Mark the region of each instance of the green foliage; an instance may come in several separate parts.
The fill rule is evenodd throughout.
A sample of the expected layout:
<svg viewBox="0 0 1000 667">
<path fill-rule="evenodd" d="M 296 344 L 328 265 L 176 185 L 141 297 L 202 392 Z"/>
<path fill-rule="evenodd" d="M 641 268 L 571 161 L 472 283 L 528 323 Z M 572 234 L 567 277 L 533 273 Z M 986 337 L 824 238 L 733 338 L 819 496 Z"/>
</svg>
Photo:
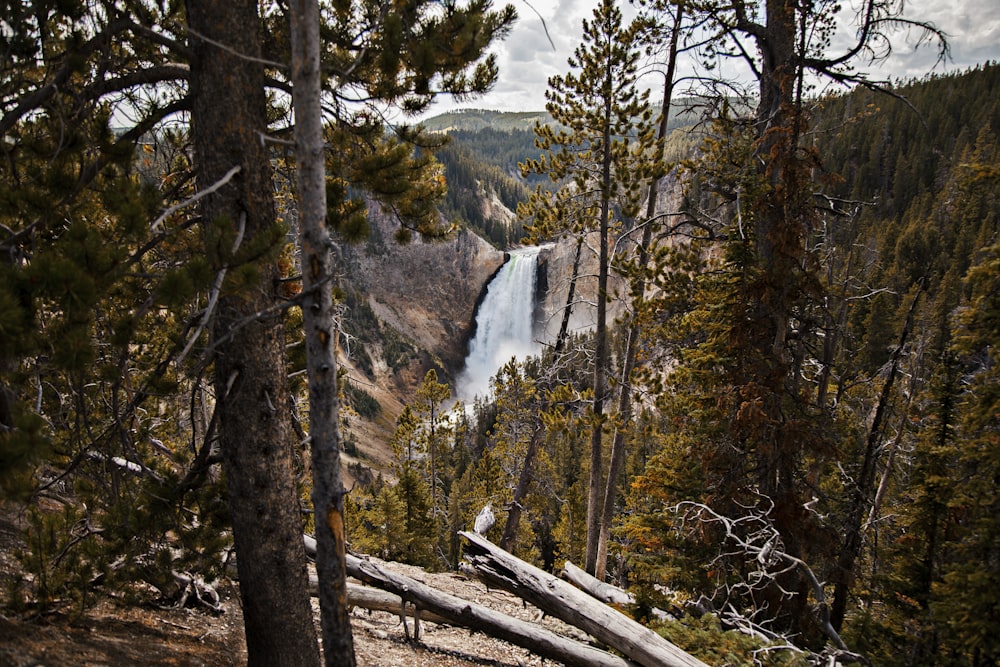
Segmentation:
<svg viewBox="0 0 1000 667">
<path fill-rule="evenodd" d="M 804 654 L 789 649 L 788 645 L 777 643 L 768 644 L 753 636 L 734 630 L 724 630 L 716 615 L 707 614 L 698 618 L 686 617 L 682 620 L 665 623 L 654 628 L 659 634 L 693 656 L 709 665 L 745 666 L 804 667 L 811 664 Z"/>
<path fill-rule="evenodd" d="M 366 490 L 363 499 L 351 502 L 359 514 L 349 527 L 352 541 L 358 549 L 370 550 L 384 558 L 430 567 L 440 564 L 435 547 L 440 539 L 437 515 L 435 511 L 438 470 L 431 464 L 434 439 L 428 436 L 426 425 L 416 408 L 408 405 L 399 416 L 393 438 L 395 484 L 379 483 Z M 438 386 L 430 371 L 422 386 L 425 394 L 434 394 L 433 388 Z"/>
<path fill-rule="evenodd" d="M 367 216 L 368 196 L 394 211 L 402 224 L 397 241 L 406 242 L 413 231 L 429 238 L 441 237 L 447 230 L 440 221 L 436 205 L 446 192 L 446 184 L 439 165 L 429 153 L 415 154 L 410 140 L 419 140 L 419 136 L 405 137 L 406 141 L 387 136 L 382 124 L 359 118 L 356 124 L 348 126 L 327 126 L 326 141 L 332 147 L 327 164 L 327 224 L 349 242 L 355 242 L 367 237 L 369 230 Z"/>
<path fill-rule="evenodd" d="M 455 564 L 451 562 L 442 563 L 440 555 L 451 553 L 449 530 L 449 496 L 454 478 L 448 439 L 452 433 L 441 405 L 450 394 L 447 386 L 438 382 L 436 372 L 432 369 L 426 375 L 417 392 L 416 400 L 404 408 L 398 419 L 392 442 L 394 456 L 393 469 L 397 482 L 393 485 L 380 485 L 368 490 L 366 498 L 357 504 L 362 515 L 353 528 L 357 544 L 393 559 L 428 567 Z M 392 518 L 386 514 L 396 510 Z"/>
<path fill-rule="evenodd" d="M 384 327 L 382 333 L 384 338 L 383 357 L 390 368 L 394 371 L 398 371 L 406 367 L 417 355 L 417 350 L 416 346 L 395 329 L 391 327 Z"/>
<path fill-rule="evenodd" d="M 184 599 L 174 571 L 212 579 L 220 574 L 221 553 L 229 544 L 227 505 L 217 469 L 219 412 L 233 386 L 208 387 L 213 362 L 231 341 L 210 338 L 218 299 L 260 294 L 262 276 L 276 279 L 282 298 L 296 296 L 287 227 L 279 223 L 245 235 L 242 220 L 197 218 L 192 195 L 238 187 L 247 167 L 230 184 L 202 182 L 206 170 L 196 170 L 186 130 L 164 129 L 163 122 L 191 109 L 193 97 L 214 94 L 193 84 L 184 3 L 117 3 L 115 7 L 37 0 L 4 4 L 3 125 L 5 169 L 0 172 L 0 430 L 0 491 L 4 498 L 34 499 L 24 563 L 32 577 L 18 598 L 42 606 L 63 600 L 88 604 L 101 589 L 132 592 L 138 580 L 157 588 L 165 603 Z M 330 86 L 329 223 L 348 240 L 367 234 L 366 209 L 374 198 L 404 222 L 403 232 L 439 237 L 443 232 L 436 206 L 446 188 L 439 164 L 412 149 L 420 134 L 402 127 L 392 136 L 380 120 L 385 102 L 420 111 L 442 90 L 461 95 L 484 91 L 496 80 L 496 67 L 487 47 L 507 32 L 516 15 L 510 6 L 494 12 L 489 2 L 475 1 L 445 8 L 435 2 L 412 3 L 407 12 L 384 12 L 372 2 L 337 2 L 324 14 L 325 72 L 339 72 Z M 284 6 L 273 5 L 262 22 L 261 39 L 272 60 L 286 60 L 288 19 Z M 380 406 L 356 388 L 348 393 L 360 412 L 375 417 Z M 37 491 L 43 483 L 66 511 L 39 510 Z M 276 126 L 288 127 L 289 111 L 274 97 L 267 116 Z M 420 534 L 419 494 L 407 494 L 411 533 Z M 283 317 L 286 304 L 272 303 L 252 319 Z M 398 340 L 392 359 L 404 365 L 412 351 Z M 414 561 L 426 562 L 426 548 L 406 547 Z"/>
<path fill-rule="evenodd" d="M 29 513 L 29 526 L 26 533 L 26 551 L 17 554 L 29 577 L 13 602 L 23 604 L 29 601 L 43 611 L 57 601 L 68 597 L 81 612 L 87 605 L 93 580 L 99 572 L 95 567 L 95 563 L 88 553 L 93 551 L 93 536 L 84 515 L 67 504 L 61 510 L 49 513 L 32 508 Z M 86 548 L 74 548 L 82 542 Z"/>
<path fill-rule="evenodd" d="M 424 567 L 436 567 L 437 563 L 433 549 L 435 538 L 434 522 L 430 515 L 429 492 L 412 467 L 404 466 L 396 485 L 389 485 L 380 480 L 365 490 L 360 499 L 349 497 L 348 516 L 352 518 L 348 530 L 348 538 L 356 550 L 386 559 Z"/>
<path fill-rule="evenodd" d="M 621 14 L 612 4 L 602 4 L 591 21 L 584 21 L 584 41 L 569 62 L 574 71 L 550 78 L 546 107 L 555 124 L 535 123 L 535 144 L 542 152 L 537 159 L 528 159 L 519 165 L 523 175 L 547 175 L 552 182 L 564 184 L 556 192 L 546 191 L 540 185 L 517 213 L 531 222 L 524 230 L 534 242 L 556 239 L 565 234 L 578 234 L 596 230 L 599 223 L 617 232 L 637 215 L 643 193 L 641 188 L 653 167 L 648 160 L 652 146 L 651 110 L 648 103 L 648 91 L 640 94 L 636 89 L 638 54 L 633 27 L 623 27 Z M 613 206 L 616 220 L 609 220 L 602 207 Z"/>
<path fill-rule="evenodd" d="M 351 382 L 347 382 L 344 388 L 344 392 L 348 403 L 359 415 L 368 420 L 373 420 L 382 413 L 382 405 L 370 394 L 361 388 L 356 386 Z"/>
<path fill-rule="evenodd" d="M 689 282 L 664 280 L 657 316 L 663 325 L 651 350 L 664 352 L 674 364 L 669 375 L 648 374 L 662 392 L 658 407 L 664 420 L 657 448 L 633 485 L 625 531 L 636 579 L 664 582 L 699 593 L 713 586 L 712 576 L 741 576 L 741 565 L 722 556 L 714 547 L 721 538 L 707 526 L 685 534 L 670 508 L 689 497 L 716 507 L 749 488 L 741 479 L 782 461 L 804 467 L 784 469 L 821 514 L 795 519 L 812 528 L 786 540 L 806 550 L 810 564 L 830 580 L 842 572 L 844 549 L 836 540 L 860 505 L 869 511 L 852 591 L 859 603 L 844 625 L 844 639 L 878 664 L 970 664 L 994 654 L 984 626 L 994 623 L 986 606 L 978 614 L 983 626 L 960 610 L 964 594 L 976 599 L 969 585 L 990 586 L 989 572 L 974 565 L 994 556 L 989 538 L 977 539 L 979 551 L 959 556 L 972 506 L 993 507 L 994 489 L 966 496 L 977 484 L 964 444 L 991 428 L 980 423 L 964 432 L 966 399 L 992 401 L 990 391 L 970 384 L 965 364 L 978 368 L 983 353 L 950 346 L 951 315 L 960 305 L 956 278 L 981 258 L 970 238 L 991 239 L 996 236 L 995 141 L 987 124 L 954 144 L 955 136 L 941 137 L 936 149 L 906 145 L 914 154 L 933 149 L 952 156 L 954 167 L 926 181 L 896 177 L 894 203 L 869 207 L 824 229 L 822 265 L 826 271 L 827 304 L 843 302 L 825 313 L 814 300 L 800 300 L 795 337 L 808 337 L 807 322 L 827 317 L 823 338 L 803 348 L 805 363 L 830 363 L 831 391 L 819 391 L 823 374 L 803 375 L 810 383 L 785 382 L 782 412 L 798 441 L 816 442 L 803 452 L 788 450 L 773 462 L 763 457 L 768 449 L 753 444 L 752 431 L 728 429 L 743 418 L 751 428 L 773 429 L 777 420 L 766 417 L 767 398 L 752 387 L 729 388 L 725 369 L 736 368 L 762 386 L 770 376 L 766 367 L 739 356 L 742 345 L 756 334 L 734 327 L 731 317 L 753 322 L 754 310 L 746 308 L 763 274 L 754 261 L 761 238 L 748 232 L 758 220 L 752 197 L 769 196 L 737 153 L 718 149 L 739 144 L 718 131 L 713 162 L 699 164 L 698 172 L 717 192 L 740 192 L 738 226 L 711 230 L 729 241 Z M 906 131 L 865 113 L 861 94 L 832 99 L 827 107 L 862 109 L 829 145 L 820 140 L 824 157 L 848 148 L 866 148 L 865 139 L 840 140 L 884 123 L 886 137 Z M 906 314 L 918 290 L 917 280 L 928 286 L 927 305 L 919 307 L 914 328 L 902 351 L 907 383 L 880 399 L 887 363 L 894 357 Z M 882 444 L 875 455 L 881 480 L 859 490 L 866 442 L 875 438 Z M 954 81 L 932 79 L 914 87 L 916 99 L 942 101 L 942 89 L 953 89 Z M 869 433 L 873 413 L 882 400 L 898 416 L 874 434 Z M 838 402 L 819 411 L 790 401 L 835 397 Z M 975 71 L 967 76 L 970 86 L 983 85 L 996 71 Z M 819 116 L 820 124 L 841 122 L 844 116 Z M 660 276 L 682 266 L 675 255 Z M 848 177 L 840 188 L 859 187 L 859 178 Z M 913 452 L 904 463 L 889 451 Z M 928 114 L 953 113 L 940 104 Z M 975 535 L 987 537 L 992 529 L 979 526 Z M 747 496 L 731 508 L 751 507 Z M 984 449 L 975 452 L 981 470 Z M 880 185 L 861 179 L 864 188 Z M 882 506 L 869 504 L 877 494 Z M 851 168 L 868 164 L 861 158 Z"/>
<path fill-rule="evenodd" d="M 520 226 L 509 221 L 505 216 L 492 211 L 491 197 L 496 197 L 508 209 L 513 210 L 530 195 L 524 184 L 499 167 L 487 164 L 479 151 L 483 147 L 473 150 L 473 144 L 468 140 L 457 140 L 453 135 L 449 135 L 451 141 L 436 154 L 444 167 L 444 175 L 448 184 L 448 191 L 442 209 L 447 219 L 460 220 L 499 248 L 508 248 L 519 242 L 522 235 Z M 485 129 L 476 135 L 485 134 Z"/>
<path fill-rule="evenodd" d="M 944 648 L 966 657 L 970 664 L 987 664 L 1000 660 L 1000 645 L 995 630 L 1000 620 L 995 598 L 988 593 L 1000 583 L 995 564 L 1000 553 L 1000 497 L 995 486 L 1000 470 L 1000 384 L 995 344 L 1000 335 L 1000 244 L 984 250 L 982 260 L 968 273 L 969 307 L 961 314 L 955 348 L 967 362 L 965 379 L 967 386 L 960 399 L 961 421 L 959 427 L 956 465 L 949 470 L 954 491 L 947 503 L 949 511 L 961 519 L 951 544 L 954 551 L 942 568 L 941 579 L 933 583 L 931 608 L 940 620 Z M 998 174 L 994 171 L 982 186 L 996 188 Z"/>
<path fill-rule="evenodd" d="M 1000 68 L 993 65 L 897 87 L 915 108 L 862 90 L 822 99 L 809 135 L 778 127 L 764 138 L 731 107 L 710 127 L 676 217 L 690 242 L 658 245 L 651 267 L 635 267 L 651 286 L 641 312 L 641 421 L 607 426 L 628 430 L 627 515 L 618 533 L 632 584 L 650 589 L 665 584 L 752 612 L 782 610 L 784 627 L 800 627 L 802 641 L 818 642 L 801 579 L 783 579 L 781 595 L 721 595 L 758 570 L 712 525 L 670 511 L 681 501 L 699 501 L 729 515 L 756 510 L 763 493 L 779 507 L 782 545 L 831 583 L 844 576 L 842 534 L 862 507 L 862 546 L 851 564 L 845 640 L 877 664 L 994 664 L 997 660 L 998 467 L 998 268 L 997 105 Z M 103 586 L 132 593 L 138 580 L 158 588 L 165 601 L 179 600 L 173 570 L 216 576 L 229 540 L 221 480 L 213 467 L 216 418 L 207 322 L 216 281 L 233 291 L 259 287 L 259 261 L 278 263 L 287 287 L 294 268 L 283 225 L 238 245 L 232 219 L 198 220 L 187 207 L 159 216 L 195 193 L 185 132 L 168 132 L 156 124 L 181 107 L 173 62 L 183 61 L 180 5 L 115 5 L 141 28 L 115 28 L 80 3 L 41 2 L 0 4 L 6 20 L 4 100 L 41 100 L 4 117 L 5 167 L 0 179 L 0 494 L 27 499 L 44 482 L 61 505 L 31 508 L 23 566 L 30 575 L 11 599 L 38 608 L 64 600 L 85 606 Z M 519 161 L 536 183 L 554 176 L 557 192 L 536 191 L 522 210 L 534 239 L 589 232 L 607 201 L 613 234 L 632 230 L 645 179 L 661 172 L 642 125 L 652 112 L 629 87 L 635 62 L 627 33 L 616 33 L 614 53 L 582 49 L 549 94 L 553 120 L 540 118 L 534 135 L 519 128 L 456 131 L 451 146 L 407 127 L 388 133 L 377 107 L 341 101 L 366 98 L 422 111 L 438 91 L 480 92 L 496 78 L 487 44 L 508 31 L 514 12 L 477 0 L 461 6 L 422 1 L 379 26 L 375 3 L 337 2 L 323 27 L 333 120 L 327 131 L 329 225 L 348 241 L 368 234 L 367 210 L 377 202 L 402 220 L 400 239 L 447 234 L 437 209 L 450 181 L 450 211 L 506 246 L 520 231 L 478 222 L 472 191 L 492 191 L 509 208 L 525 199 L 524 186 L 508 176 Z M 395 485 L 378 482 L 349 499 L 348 529 L 355 548 L 425 566 L 454 565 L 459 557 L 455 535 L 489 499 L 498 507 L 511 498 L 532 433 L 541 426 L 516 552 L 547 567 L 584 553 L 592 372 L 591 339 L 571 339 L 567 356 L 505 367 L 496 380 L 496 402 L 477 405 L 472 416 L 444 417 L 447 388 L 434 371 L 399 419 L 393 440 Z M 765 647 L 708 616 L 665 627 L 667 636 L 711 664 L 796 664 L 802 657 Z M 377 319 L 360 294 L 345 288 L 346 324 L 361 369 L 373 371 L 365 349 L 379 345 L 394 371 L 410 365 L 417 348 Z M 928 294 L 900 356 L 905 381 L 886 396 L 889 418 L 869 440 L 869 430 L 917 281 Z M 143 120 L 135 129 L 113 130 L 106 94 L 122 81 L 160 75 L 147 102 L 126 86 Z M 265 20 L 267 58 L 284 59 L 288 18 L 275 10 Z M 359 414 L 373 419 L 381 407 L 368 393 L 348 383 L 344 394 Z M 858 484 L 868 441 L 880 486 Z M 602 150 L 614 160 L 611 182 L 595 180 L 593 166 Z M 816 209 L 820 185 L 836 204 L 853 199 L 856 211 Z M 623 87 L 607 93 L 608 60 Z M 679 152 L 694 140 L 690 134 L 673 139 Z M 822 158 L 830 177 L 814 182 Z"/>
<path fill-rule="evenodd" d="M 21 405 L 16 405 L 8 416 L 9 420 L 9 428 L 0 430 L 0 497 L 9 499 L 22 500 L 29 498 L 35 487 L 33 472 L 36 465 L 52 454 L 52 443 L 45 420 L 40 416 Z"/>
</svg>

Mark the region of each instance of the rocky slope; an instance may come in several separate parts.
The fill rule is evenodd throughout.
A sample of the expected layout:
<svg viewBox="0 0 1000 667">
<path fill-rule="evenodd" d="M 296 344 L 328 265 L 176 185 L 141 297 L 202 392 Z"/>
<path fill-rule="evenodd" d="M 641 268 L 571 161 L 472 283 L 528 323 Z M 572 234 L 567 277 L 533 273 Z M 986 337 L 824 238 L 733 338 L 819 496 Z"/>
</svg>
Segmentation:
<svg viewBox="0 0 1000 667">
<path fill-rule="evenodd" d="M 387 472 L 391 460 L 390 439 L 403 404 L 409 401 L 428 370 L 435 368 L 441 382 L 448 382 L 461 370 L 473 326 L 476 305 L 487 283 L 504 262 L 506 255 L 466 228 L 456 229 L 443 240 L 427 241 L 416 238 L 404 246 L 393 239 L 400 223 L 393 217 L 372 204 L 369 219 L 371 234 L 365 243 L 341 247 L 345 289 L 349 294 L 340 353 L 353 389 L 377 403 L 377 410 L 349 416 L 346 437 L 352 440 L 346 455 L 348 484 L 365 477 L 364 467 L 376 472 Z"/>
<path fill-rule="evenodd" d="M 472 328 L 476 303 L 485 284 L 504 262 L 504 254 L 468 229 L 457 229 L 444 240 L 424 241 L 416 238 L 405 246 L 395 242 L 392 236 L 398 224 L 389 215 L 379 212 L 371 215 L 372 237 L 365 246 L 349 246 L 345 251 L 350 280 L 368 295 L 368 304 L 381 322 L 397 330 L 433 356 L 450 372 L 460 367 L 464 356 L 464 345 Z"/>
</svg>

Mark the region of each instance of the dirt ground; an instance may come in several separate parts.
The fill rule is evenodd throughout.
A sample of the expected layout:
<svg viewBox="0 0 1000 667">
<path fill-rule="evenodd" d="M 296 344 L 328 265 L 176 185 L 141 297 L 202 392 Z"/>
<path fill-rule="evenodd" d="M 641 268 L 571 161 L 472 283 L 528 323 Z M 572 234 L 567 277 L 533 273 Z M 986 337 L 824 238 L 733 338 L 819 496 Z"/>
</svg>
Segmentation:
<svg viewBox="0 0 1000 667">
<path fill-rule="evenodd" d="M 162 609 L 150 604 L 132 607 L 108 598 L 81 614 L 63 608 L 41 616 L 15 616 L 0 606 L 0 667 L 128 667 L 145 666 L 198 667 L 235 667 L 246 663 L 245 641 L 239 600 L 234 582 L 222 582 L 219 586 L 224 613 L 216 614 L 200 609 Z M 362 667 L 457 667 L 478 666 L 513 667 L 556 664 L 533 655 L 524 649 L 466 629 L 422 621 L 420 641 L 408 641 L 397 615 L 355 608 L 351 614 L 357 664 Z M 456 573 L 428 573 L 416 567 L 388 563 L 385 567 L 463 598 L 557 630 L 571 636 L 581 637 L 580 632 L 550 618 L 542 619 L 540 612 L 503 591 L 491 591 L 479 582 Z M 0 595 L 4 595 L 11 577 L 20 576 L 13 552 L 20 535 L 13 522 L 0 519 Z M 318 632 L 319 609 L 314 599 Z"/>
<path fill-rule="evenodd" d="M 206 611 L 161 609 L 150 606 L 127 607 L 108 599 L 79 617 L 62 611 L 39 618 L 0 617 L 0 667 L 132 667 L 137 665 L 187 667 L 227 667 L 245 664 L 246 656 L 239 602 L 232 589 L 223 592 L 225 613 L 217 616 Z M 469 630 L 422 621 L 420 641 L 408 641 L 397 615 L 354 608 L 352 626 L 358 665 L 373 667 L 437 667 L 554 665 L 518 647 Z M 455 575 L 436 574 L 419 577 L 452 593 L 527 619 L 538 619 L 539 613 L 512 596 L 496 591 L 488 591 L 480 584 Z"/>
</svg>

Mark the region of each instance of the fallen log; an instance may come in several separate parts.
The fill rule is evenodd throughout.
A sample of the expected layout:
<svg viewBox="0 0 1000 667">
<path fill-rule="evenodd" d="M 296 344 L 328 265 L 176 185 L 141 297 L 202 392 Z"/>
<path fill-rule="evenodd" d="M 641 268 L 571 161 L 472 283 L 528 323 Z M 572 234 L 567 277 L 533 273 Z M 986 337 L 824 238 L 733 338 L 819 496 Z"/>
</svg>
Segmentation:
<svg viewBox="0 0 1000 667">
<path fill-rule="evenodd" d="M 613 585 L 601 581 L 567 560 L 564 565 L 561 575 L 564 579 L 591 596 L 607 604 L 623 606 L 631 606 L 637 603 L 634 595 Z M 650 612 L 660 620 L 675 620 L 668 612 L 658 608 L 653 608 Z"/>
<path fill-rule="evenodd" d="M 513 556 L 477 534 L 461 531 L 461 535 L 468 541 L 465 552 L 476 573 L 487 585 L 509 591 L 549 614 L 581 629 L 645 667 L 708 667 L 704 663 L 685 652 L 656 633 L 567 583 Z"/>
<path fill-rule="evenodd" d="M 429 611 L 425 610 L 409 601 L 405 603 L 401 597 L 390 592 L 368 586 L 348 582 L 348 605 L 370 610 L 401 614 L 412 617 L 418 622 L 423 620 L 438 624 L 450 624 L 448 619 Z M 419 638 L 419 630 L 416 637 Z"/>
<path fill-rule="evenodd" d="M 431 612 L 424 610 L 410 602 L 406 602 L 399 596 L 380 589 L 351 582 L 347 582 L 347 589 L 348 605 L 374 611 L 382 611 L 398 615 L 406 636 L 410 639 L 410 632 L 406 620 L 407 616 L 413 618 L 413 640 L 419 640 L 421 630 L 420 621 L 426 621 L 438 624 L 451 624 L 447 619 Z M 319 597 L 318 577 L 311 571 L 309 575 L 310 591 L 311 597 Z"/>
<path fill-rule="evenodd" d="M 621 589 L 596 578 L 567 560 L 564 565 L 562 572 L 562 577 L 575 586 L 595 598 L 605 603 L 625 606 L 635 604 L 635 597 Z"/>
<path fill-rule="evenodd" d="M 452 624 L 473 629 L 522 647 L 539 656 L 573 666 L 586 667 L 636 667 L 631 661 L 557 634 L 534 623 L 527 622 L 435 589 L 411 578 L 385 570 L 373 562 L 348 554 L 346 563 L 349 575 L 365 583 L 390 592 L 422 609 L 429 610 Z"/>
</svg>

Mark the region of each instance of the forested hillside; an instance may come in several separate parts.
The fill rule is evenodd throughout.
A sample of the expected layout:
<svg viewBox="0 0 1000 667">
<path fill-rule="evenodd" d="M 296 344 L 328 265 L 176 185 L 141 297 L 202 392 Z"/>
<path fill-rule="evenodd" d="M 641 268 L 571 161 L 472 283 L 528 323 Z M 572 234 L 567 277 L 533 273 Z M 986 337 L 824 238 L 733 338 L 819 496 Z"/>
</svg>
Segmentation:
<svg viewBox="0 0 1000 667">
<path fill-rule="evenodd" d="M 807 136 L 825 192 L 811 201 L 817 217 L 808 242 L 818 250 L 809 269 L 811 295 L 799 318 L 794 365 L 799 384 L 786 407 L 800 450 L 777 464 L 795 478 L 796 505 L 784 507 L 735 475 L 749 464 L 727 435 L 725 370 L 733 355 L 716 302 L 736 308 L 727 264 L 740 258 L 730 246 L 740 238 L 739 220 L 660 249 L 660 272 L 645 312 L 641 371 L 632 382 L 640 407 L 634 419 L 605 427 L 623 433 L 628 444 L 609 552 L 609 574 L 665 606 L 696 600 L 700 614 L 712 609 L 730 627 L 759 622 L 759 632 L 780 632 L 781 623 L 764 614 L 767 583 L 786 576 L 786 595 L 809 601 L 795 622 L 801 645 L 811 645 L 835 628 L 844 644 L 877 664 L 988 664 L 995 613 L 995 527 L 997 450 L 992 352 L 1000 191 L 997 186 L 998 66 L 988 65 L 968 72 L 899 85 L 891 96 L 863 90 L 821 98 L 811 106 L 812 129 Z M 385 557 L 454 568 L 460 553 L 453 533 L 488 501 L 503 508 L 493 537 L 523 557 L 550 568 L 564 558 L 584 561 L 588 430 L 592 338 L 573 340 L 568 356 L 549 351 L 541 359 L 500 369 L 495 398 L 456 423 L 442 418 L 446 390 L 430 377 L 401 420 L 394 440 L 400 485 L 375 486 L 351 499 L 358 521 L 351 538 Z M 720 173 L 711 161 L 735 149 L 733 129 L 718 124 L 688 164 L 687 216 L 713 205 L 707 186 Z M 454 139 L 503 156 L 521 143 L 511 132 L 458 132 Z M 791 512 L 797 543 L 781 529 L 778 511 Z M 622 366 L 625 330 L 618 328 L 613 366 Z M 766 428 L 765 415 L 745 416 Z M 661 585 L 675 592 L 664 601 Z M 376 534 L 361 526 L 384 526 Z"/>
<path fill-rule="evenodd" d="M 442 213 L 457 224 L 469 227 L 501 249 L 507 249 L 520 243 L 523 236 L 522 224 L 515 220 L 514 212 L 520 202 L 526 200 L 530 192 L 529 185 L 518 175 L 517 164 L 533 154 L 533 133 L 521 130 L 506 132 L 488 129 L 473 132 L 453 131 L 447 146 L 435 154 L 444 167 L 444 174 L 448 184 L 448 192 L 442 206 Z"/>
</svg>

